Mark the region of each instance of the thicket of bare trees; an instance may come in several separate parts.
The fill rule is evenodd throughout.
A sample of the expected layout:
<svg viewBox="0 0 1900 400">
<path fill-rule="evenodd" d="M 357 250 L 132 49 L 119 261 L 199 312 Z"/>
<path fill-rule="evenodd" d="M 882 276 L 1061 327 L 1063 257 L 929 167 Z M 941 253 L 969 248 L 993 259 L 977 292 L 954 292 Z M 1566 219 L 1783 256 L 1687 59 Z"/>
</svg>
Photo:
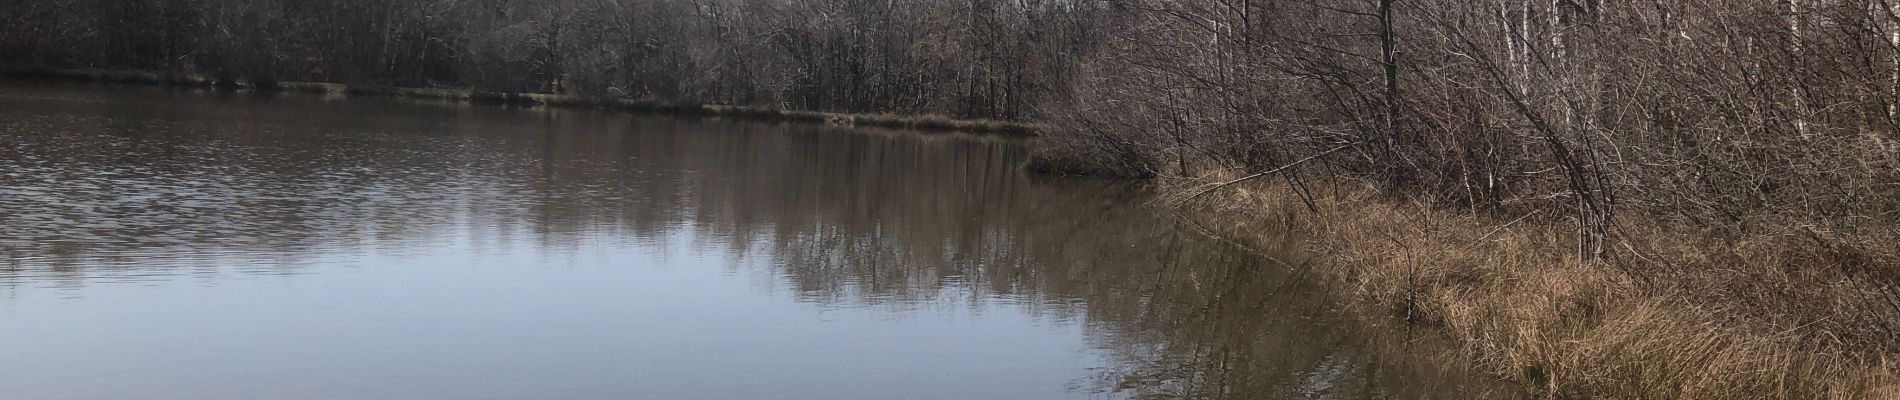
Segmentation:
<svg viewBox="0 0 1900 400">
<path fill-rule="evenodd" d="M 918 113 L 1009 119 L 1026 117 L 1062 81 L 1098 28 L 1102 5 L 1064 0 L 875 0 L 313 0 L 0 0 L 0 63 L 15 68 L 123 68 L 267 83 L 288 80 L 419 87 L 470 87 L 495 91 L 545 92 L 703 103 L 755 105 L 828 111 Z"/>
<path fill-rule="evenodd" d="M 1294 181 L 1340 172 L 1439 197 L 1445 204 L 1491 211 L 1529 203 L 1563 204 L 1593 238 L 1606 234 L 1608 218 L 1619 209 L 1642 209 L 1656 216 L 1730 230 L 1785 228 L 1790 219 L 1821 232 L 1891 230 L 1900 208 L 1900 17 L 1900 4 L 1887 1 L 1671 1 L 1616 3 L 1587 0 L 1519 1 L 1366 0 L 1362 1 L 1138 0 L 1117 3 L 1131 12 L 1117 14 L 1118 29 L 1103 30 L 1101 50 L 1081 71 L 1050 132 L 1057 151 L 1072 163 L 1135 176 L 1190 176 L 1213 169 L 1259 172 L 1338 146 L 1350 148 L 1290 173 Z M 1585 252 L 1605 251 L 1600 239 L 1583 242 Z"/>
<path fill-rule="evenodd" d="M 1890 361 L 1900 348 L 1900 182 L 1900 3 L 1889 1 L 1656 1 L 1615 3 L 1591 0 L 1352 0 L 1346 1 L 1130 0 L 1077 75 L 1046 131 L 1050 166 L 1159 179 L 1190 194 L 1278 185 L 1315 208 L 1312 197 L 1364 201 L 1363 197 L 1314 194 L 1316 188 L 1369 186 L 1389 195 L 1461 212 L 1394 217 L 1354 226 L 1320 224 L 1332 230 L 1364 230 L 1382 235 L 1329 232 L 1317 236 L 1357 238 L 1334 277 L 1378 307 L 1443 321 L 1472 352 L 1505 375 L 1537 371 L 1553 392 L 1610 397 L 1797 397 L 1886 398 L 1856 389 L 1862 368 L 1893 373 Z M 1482 228 L 1449 229 L 1459 214 L 1496 217 Z M 1673 379 L 1716 368 L 1738 372 L 1713 378 Z M 1506 229 L 1524 217 L 1551 230 Z M 1522 248 L 1493 244 L 1510 234 Z M 1244 216 L 1248 207 L 1225 205 L 1218 208 Z M 1235 195 L 1226 202 L 1254 201 L 1264 196 Z M 1647 327 L 1645 331 L 1618 331 L 1618 324 Z M 1511 339 L 1525 332 L 1540 332 L 1536 339 Z"/>
</svg>

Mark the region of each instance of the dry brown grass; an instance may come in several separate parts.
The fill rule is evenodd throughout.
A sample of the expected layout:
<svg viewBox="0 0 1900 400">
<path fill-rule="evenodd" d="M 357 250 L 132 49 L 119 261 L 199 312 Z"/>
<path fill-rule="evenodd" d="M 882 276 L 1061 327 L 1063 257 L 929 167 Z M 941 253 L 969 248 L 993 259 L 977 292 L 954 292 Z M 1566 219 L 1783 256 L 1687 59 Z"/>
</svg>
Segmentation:
<svg viewBox="0 0 1900 400">
<path fill-rule="evenodd" d="M 1894 356 L 1900 353 L 1900 299 L 1889 279 L 1896 257 L 1875 238 L 1851 239 L 1808 233 L 1772 237 L 1734 238 L 1662 226 L 1630 218 L 1620 221 L 1617 261 L 1582 262 L 1575 254 L 1575 238 L 1564 221 L 1536 215 L 1514 221 L 1435 209 L 1427 201 L 1395 200 L 1367 186 L 1343 185 L 1314 192 L 1316 213 L 1291 191 L 1262 185 L 1235 185 L 1188 206 L 1243 242 L 1280 240 L 1289 226 L 1326 260 L 1315 271 L 1374 324 L 1404 322 L 1440 328 L 1482 372 L 1520 383 L 1535 397 L 1650 399 L 1702 398 L 1821 399 L 1900 399 Z"/>
</svg>

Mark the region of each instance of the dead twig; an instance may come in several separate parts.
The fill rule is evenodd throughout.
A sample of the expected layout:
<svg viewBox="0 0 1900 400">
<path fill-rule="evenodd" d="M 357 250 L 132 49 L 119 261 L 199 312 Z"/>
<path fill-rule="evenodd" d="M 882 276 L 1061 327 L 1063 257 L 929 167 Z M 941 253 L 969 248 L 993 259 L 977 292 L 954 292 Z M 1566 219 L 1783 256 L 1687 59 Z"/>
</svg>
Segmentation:
<svg viewBox="0 0 1900 400">
<path fill-rule="evenodd" d="M 1540 213 L 1543 210 L 1535 210 L 1505 224 L 1499 226 L 1489 231 L 1473 241 L 1474 244 L 1482 242 L 1497 233 L 1523 220 Z"/>
<path fill-rule="evenodd" d="M 1224 182 L 1213 184 L 1191 194 L 1177 202 L 1177 204 L 1188 202 L 1217 189 L 1279 172 L 1323 156 L 1351 147 L 1360 143 L 1356 141 L 1339 146 L 1263 172 L 1252 174 L 1247 176 Z"/>
</svg>

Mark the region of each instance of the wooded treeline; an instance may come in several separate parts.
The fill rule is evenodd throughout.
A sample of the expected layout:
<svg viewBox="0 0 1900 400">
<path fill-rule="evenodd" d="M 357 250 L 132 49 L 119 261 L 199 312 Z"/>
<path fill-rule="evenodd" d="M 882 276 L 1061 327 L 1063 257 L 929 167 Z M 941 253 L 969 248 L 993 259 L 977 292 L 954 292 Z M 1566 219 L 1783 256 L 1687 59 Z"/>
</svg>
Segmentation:
<svg viewBox="0 0 1900 400">
<path fill-rule="evenodd" d="M 1212 168 L 1256 172 L 1342 145 L 1351 147 L 1321 160 L 1332 175 L 1344 173 L 1443 197 L 1447 204 L 1489 210 L 1534 200 L 1566 205 L 1597 234 L 1617 208 L 1637 207 L 1704 225 L 1746 230 L 1764 217 L 1817 218 L 1827 228 L 1897 221 L 1900 188 L 1900 4 L 1888 0 L 1664 1 L 1616 4 L 1595 0 L 1103 0 L 311 0 L 0 0 L 0 66 L 19 68 L 125 68 L 256 82 L 295 81 L 555 93 L 693 103 L 1047 121 L 1055 155 L 1071 168 L 1133 176 L 1194 175 Z"/>
<path fill-rule="evenodd" d="M 1518 1 L 1377 0 L 1338 1 L 1171 0 L 1126 2 L 1136 12 L 1119 15 L 1117 29 L 1104 30 L 1102 50 L 1082 70 L 1054 125 L 1060 154 L 1080 154 L 1080 164 L 1140 176 L 1195 174 L 1210 167 L 1259 172 L 1344 144 L 1352 147 L 1324 160 L 1333 172 L 1343 170 L 1442 198 L 1445 204 L 1493 211 L 1528 201 L 1561 204 L 1599 235 L 1616 209 L 1641 209 L 1672 220 L 1739 230 L 1786 227 L 1767 220 L 1793 218 L 1824 231 L 1857 228 L 1891 229 L 1900 205 L 1900 3 L 1889 1 L 1665 1 L 1617 3 L 1594 0 Z"/>
<path fill-rule="evenodd" d="M 1066 75 L 1098 27 L 1102 6 L 1070 1 L 799 0 L 0 0 L 0 62 L 16 68 L 121 68 L 198 75 L 230 82 L 313 81 L 407 87 L 459 87 L 508 92 L 543 92 L 698 103 L 752 105 L 826 111 L 912 113 L 1003 119 L 1025 118 Z"/>
<path fill-rule="evenodd" d="M 1900 394 L 1892 361 L 1900 356 L 1900 204 L 1900 1 L 1716 0 L 1609 2 L 1598 0 L 1345 0 L 1341 1 L 1135 0 L 1125 2 L 1064 95 L 1051 97 L 1044 167 L 1150 177 L 1189 196 L 1237 221 L 1286 215 L 1273 207 L 1321 210 L 1318 237 L 1351 239 L 1325 247 L 1341 256 L 1325 275 L 1376 311 L 1437 322 L 1494 372 L 1545 386 L 1554 398 L 1890 398 Z M 1376 212 L 1387 220 L 1371 221 L 1358 215 L 1384 208 L 1313 202 L 1368 199 L 1333 190 L 1364 188 L 1428 211 Z M 1270 187 L 1306 201 L 1260 201 Z"/>
</svg>

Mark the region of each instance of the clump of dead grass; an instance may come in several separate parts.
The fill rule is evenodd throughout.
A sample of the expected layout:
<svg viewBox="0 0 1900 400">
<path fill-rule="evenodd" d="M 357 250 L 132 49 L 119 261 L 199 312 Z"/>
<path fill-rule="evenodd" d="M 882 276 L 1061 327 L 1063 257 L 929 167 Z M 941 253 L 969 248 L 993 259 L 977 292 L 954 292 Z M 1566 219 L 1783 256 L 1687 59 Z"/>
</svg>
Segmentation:
<svg viewBox="0 0 1900 400">
<path fill-rule="evenodd" d="M 1291 191 L 1262 185 L 1240 185 L 1188 205 L 1224 220 L 1216 225 L 1241 240 L 1279 240 L 1289 225 L 1309 241 L 1305 245 L 1326 258 L 1314 272 L 1352 302 L 1347 305 L 1374 319 L 1439 327 L 1482 372 L 1518 382 L 1538 397 L 1657 399 L 1692 398 L 1810 398 L 1849 399 L 1900 398 L 1893 357 L 1900 352 L 1900 294 L 1886 277 L 1894 261 L 1868 238 L 1826 237 L 1818 233 L 1736 238 L 1626 219 L 1618 222 L 1618 249 L 1609 260 L 1585 261 L 1575 255 L 1576 239 L 1563 220 L 1536 215 L 1507 220 L 1434 208 L 1430 202 L 1390 198 L 1369 185 L 1332 187 L 1314 191 L 1310 204 Z"/>
</svg>

